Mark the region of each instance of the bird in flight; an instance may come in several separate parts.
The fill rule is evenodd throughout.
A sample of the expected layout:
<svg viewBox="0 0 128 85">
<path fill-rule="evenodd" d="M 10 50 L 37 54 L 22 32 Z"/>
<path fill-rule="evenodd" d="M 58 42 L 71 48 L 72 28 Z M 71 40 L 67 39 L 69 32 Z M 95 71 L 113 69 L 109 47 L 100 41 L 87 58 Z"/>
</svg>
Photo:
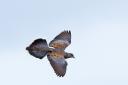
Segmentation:
<svg viewBox="0 0 128 85">
<path fill-rule="evenodd" d="M 71 31 L 64 31 L 62 32 L 53 39 L 49 44 L 50 45 L 48 45 L 46 40 L 44 39 L 39 38 L 39 39 L 34 40 L 30 46 L 26 47 L 26 51 L 27 49 L 29 53 L 33 56 L 40 59 L 45 58 L 43 57 L 47 55 L 47 57 L 53 69 L 57 76 L 62 77 L 65 75 L 67 66 L 67 63 L 65 59 L 70 58 L 74 58 L 74 55 L 71 53 L 65 52 L 65 48 L 69 46 L 71 43 Z"/>
</svg>

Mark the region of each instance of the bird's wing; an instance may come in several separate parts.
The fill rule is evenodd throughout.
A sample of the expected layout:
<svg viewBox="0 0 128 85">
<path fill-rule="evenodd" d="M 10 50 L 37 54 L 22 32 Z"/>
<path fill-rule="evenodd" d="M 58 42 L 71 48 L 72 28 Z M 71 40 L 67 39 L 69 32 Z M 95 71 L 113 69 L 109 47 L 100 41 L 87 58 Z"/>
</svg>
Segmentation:
<svg viewBox="0 0 128 85">
<path fill-rule="evenodd" d="M 57 76 L 62 77 L 65 75 L 67 66 L 67 63 L 64 58 L 62 54 L 58 52 L 52 52 L 47 55 L 47 56 L 50 63 L 53 69 Z"/>
<path fill-rule="evenodd" d="M 43 49 L 48 48 L 48 47 L 47 43 L 45 39 L 36 39 L 30 46 L 25 49 L 28 50 L 31 55 L 37 58 L 42 59 L 47 53 L 47 51 L 45 49 L 43 52 Z"/>
<path fill-rule="evenodd" d="M 62 32 L 58 35 L 50 42 L 49 46 L 51 47 L 65 49 L 69 44 L 70 46 L 71 40 L 71 32 L 69 31 L 64 31 Z"/>
</svg>

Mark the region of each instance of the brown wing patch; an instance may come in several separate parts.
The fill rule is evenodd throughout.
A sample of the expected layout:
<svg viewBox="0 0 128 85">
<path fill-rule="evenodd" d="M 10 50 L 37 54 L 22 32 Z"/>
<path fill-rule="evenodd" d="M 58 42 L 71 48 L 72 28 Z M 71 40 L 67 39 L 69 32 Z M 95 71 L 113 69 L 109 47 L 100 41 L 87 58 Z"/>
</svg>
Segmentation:
<svg viewBox="0 0 128 85">
<path fill-rule="evenodd" d="M 61 48 L 65 49 L 69 44 L 70 46 L 71 40 L 71 32 L 69 31 L 64 31 L 62 32 L 57 36 L 50 42 L 49 46 L 56 48 Z"/>
<path fill-rule="evenodd" d="M 51 47 L 58 48 L 66 48 L 70 43 L 66 41 L 61 40 L 58 40 L 54 41 L 51 45 Z"/>
</svg>

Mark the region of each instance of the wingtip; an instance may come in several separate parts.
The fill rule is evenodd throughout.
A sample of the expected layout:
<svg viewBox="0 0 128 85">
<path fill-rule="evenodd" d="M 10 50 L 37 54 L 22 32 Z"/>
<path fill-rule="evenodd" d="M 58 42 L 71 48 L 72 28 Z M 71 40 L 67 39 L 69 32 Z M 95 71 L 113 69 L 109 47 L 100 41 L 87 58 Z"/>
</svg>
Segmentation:
<svg viewBox="0 0 128 85">
<path fill-rule="evenodd" d="M 59 77 L 64 77 L 65 75 L 66 74 L 63 75 L 55 74 Z"/>
<path fill-rule="evenodd" d="M 66 33 L 67 33 L 71 34 L 71 30 L 65 30 L 61 32 Z"/>
<path fill-rule="evenodd" d="M 60 77 L 64 77 L 66 73 L 58 73 L 54 71 L 57 76 Z"/>
<path fill-rule="evenodd" d="M 70 29 L 68 33 L 71 34 L 71 33 Z"/>
</svg>

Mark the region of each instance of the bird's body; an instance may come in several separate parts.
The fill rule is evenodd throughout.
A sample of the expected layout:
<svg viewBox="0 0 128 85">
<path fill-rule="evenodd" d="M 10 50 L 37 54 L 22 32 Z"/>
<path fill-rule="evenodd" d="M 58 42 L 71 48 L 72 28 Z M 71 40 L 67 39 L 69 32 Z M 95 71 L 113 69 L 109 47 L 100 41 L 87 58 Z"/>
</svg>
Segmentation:
<svg viewBox="0 0 128 85">
<path fill-rule="evenodd" d="M 47 56 L 47 57 L 56 74 L 59 76 L 64 76 L 66 72 L 67 64 L 66 60 L 65 59 L 69 58 L 74 57 L 72 53 L 65 52 L 65 48 L 71 43 L 71 32 L 69 31 L 64 31 L 62 32 L 52 40 L 49 44 L 49 47 L 46 40 L 44 39 L 36 39 L 30 46 L 26 48 L 32 56 L 33 56 L 37 58 L 42 59 L 46 54 Z"/>
</svg>

